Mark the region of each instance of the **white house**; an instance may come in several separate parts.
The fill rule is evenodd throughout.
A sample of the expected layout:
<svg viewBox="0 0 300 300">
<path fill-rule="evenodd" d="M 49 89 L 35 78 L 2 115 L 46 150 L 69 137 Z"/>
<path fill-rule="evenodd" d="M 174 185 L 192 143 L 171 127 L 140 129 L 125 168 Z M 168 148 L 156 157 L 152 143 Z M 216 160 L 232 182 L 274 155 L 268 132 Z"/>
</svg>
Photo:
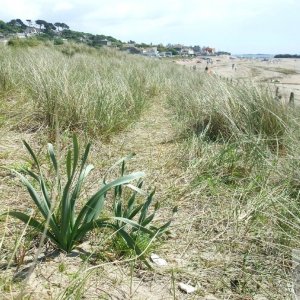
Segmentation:
<svg viewBox="0 0 300 300">
<path fill-rule="evenodd" d="M 158 53 L 157 47 L 152 47 L 144 49 L 142 54 L 146 56 L 156 56 L 154 57 L 158 56 L 159 52 Z"/>
<path fill-rule="evenodd" d="M 181 48 L 180 55 L 185 56 L 190 56 L 195 54 L 194 50 L 191 48 L 183 48 L 182 50 Z"/>
</svg>

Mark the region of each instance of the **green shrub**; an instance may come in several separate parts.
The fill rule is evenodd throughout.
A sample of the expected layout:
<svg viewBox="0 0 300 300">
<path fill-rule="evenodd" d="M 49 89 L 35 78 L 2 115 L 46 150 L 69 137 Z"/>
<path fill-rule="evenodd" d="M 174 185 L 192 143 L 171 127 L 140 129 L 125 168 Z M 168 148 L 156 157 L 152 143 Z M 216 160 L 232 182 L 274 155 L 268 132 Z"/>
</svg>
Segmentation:
<svg viewBox="0 0 300 300">
<path fill-rule="evenodd" d="M 59 38 L 55 38 L 54 41 L 54 45 L 63 45 L 64 43 L 63 39 Z"/>
</svg>

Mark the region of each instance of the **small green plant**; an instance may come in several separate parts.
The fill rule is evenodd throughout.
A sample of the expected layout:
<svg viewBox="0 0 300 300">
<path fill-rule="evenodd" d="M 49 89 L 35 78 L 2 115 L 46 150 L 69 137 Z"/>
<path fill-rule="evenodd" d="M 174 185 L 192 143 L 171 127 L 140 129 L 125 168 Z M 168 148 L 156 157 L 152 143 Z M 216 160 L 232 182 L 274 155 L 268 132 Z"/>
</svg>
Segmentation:
<svg viewBox="0 0 300 300">
<path fill-rule="evenodd" d="M 143 172 L 137 172 L 122 176 L 108 183 L 105 177 L 99 190 L 87 199 L 85 203 L 81 209 L 76 208 L 85 180 L 92 170 L 93 166 L 87 162 L 91 144 L 88 144 L 81 159 L 79 155 L 79 146 L 75 134 L 73 137 L 73 150 L 68 151 L 66 157 L 66 178 L 63 178 L 60 168 L 60 164 L 57 158 L 52 144 L 48 144 L 48 151 L 50 159 L 50 163 L 55 173 L 55 179 L 53 184 L 46 180 L 38 159 L 29 145 L 24 140 L 24 144 L 31 156 L 37 169 L 36 173 L 28 168 L 22 171 L 32 179 L 32 183 L 21 173 L 14 171 L 24 185 L 27 189 L 38 210 L 41 214 L 41 218 L 33 218 L 33 216 L 17 211 L 10 211 L 5 214 L 16 218 L 24 222 L 46 236 L 49 239 L 60 249 L 69 252 L 82 240 L 87 233 L 96 228 L 106 228 L 117 231 L 118 236 L 122 237 L 127 246 L 132 249 L 143 259 L 143 253 L 136 244 L 133 235 L 127 232 L 124 225 L 134 228 L 137 231 L 149 235 L 152 239 L 169 226 L 170 222 L 159 228 L 146 228 L 145 226 L 151 222 L 151 216 L 145 219 L 147 209 L 151 202 L 152 196 L 148 197 L 145 203 L 141 206 L 141 216 L 138 222 L 132 220 L 134 213 L 130 210 L 134 202 L 134 195 L 133 200 L 128 202 L 126 213 L 122 212 L 120 205 L 115 204 L 115 216 L 102 217 L 104 204 L 110 189 L 115 188 L 119 195 L 121 190 L 126 186 L 140 192 L 140 188 L 128 183 L 145 176 Z M 120 160 L 124 168 L 128 156 Z M 134 209 L 137 213 L 140 209 Z M 39 191 L 34 187 L 39 187 Z M 49 186 L 52 186 L 51 192 Z"/>
<path fill-rule="evenodd" d="M 156 237 L 158 237 L 164 233 L 168 228 L 171 222 L 169 221 L 159 227 L 154 227 L 151 223 L 155 217 L 156 213 L 159 208 L 159 202 L 155 203 L 152 213 L 149 213 L 154 199 L 155 189 L 149 194 L 144 202 L 139 202 L 137 198 L 138 194 L 143 194 L 142 187 L 143 183 L 140 179 L 136 187 L 132 187 L 133 189 L 132 193 L 126 195 L 123 191 L 122 186 L 116 186 L 115 188 L 113 208 L 114 214 L 117 219 L 114 224 L 118 229 L 117 234 L 114 240 L 114 245 L 117 250 L 123 254 L 136 255 L 135 247 L 128 249 L 128 247 L 121 235 L 119 234 L 119 230 L 122 229 L 128 234 L 140 251 L 141 250 L 147 253 L 152 250 L 151 243 L 154 236 L 139 230 L 138 227 L 127 226 L 126 222 L 120 221 L 119 218 L 123 218 L 126 220 L 135 220 L 143 228 L 149 228 L 152 232 L 156 232 Z M 121 177 L 125 176 L 125 160 L 123 160 L 121 170 Z M 173 213 L 177 212 L 177 207 L 173 207 Z M 131 158 L 129 155 L 127 159 Z"/>
</svg>

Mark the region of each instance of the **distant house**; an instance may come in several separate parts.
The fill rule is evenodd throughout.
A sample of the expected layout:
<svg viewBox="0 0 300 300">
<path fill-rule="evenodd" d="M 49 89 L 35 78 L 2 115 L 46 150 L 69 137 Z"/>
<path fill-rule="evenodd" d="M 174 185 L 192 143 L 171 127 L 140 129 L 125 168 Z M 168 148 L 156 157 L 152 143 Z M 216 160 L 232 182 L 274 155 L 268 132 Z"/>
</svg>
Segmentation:
<svg viewBox="0 0 300 300">
<path fill-rule="evenodd" d="M 41 30 L 37 28 L 33 27 L 26 27 L 25 31 L 24 32 L 25 36 L 32 36 L 37 34 L 41 32 Z"/>
<path fill-rule="evenodd" d="M 123 44 L 123 47 L 135 47 L 135 44 L 131 43 L 126 43 L 128 44 Z"/>
<path fill-rule="evenodd" d="M 212 55 L 215 54 L 215 48 L 206 47 L 204 48 L 203 49 L 204 54 L 208 55 Z"/>
<path fill-rule="evenodd" d="M 191 48 L 183 48 L 182 50 L 181 48 L 180 55 L 185 56 L 191 56 L 195 55 L 195 53 L 193 49 Z"/>
<path fill-rule="evenodd" d="M 24 33 L 16 33 L 16 35 L 14 35 L 18 38 L 23 39 L 21 38 L 26 38 L 26 34 Z"/>
<path fill-rule="evenodd" d="M 159 52 L 159 56 L 162 57 L 172 57 L 172 55 L 173 57 L 172 52 L 168 52 L 170 51 L 166 52 Z"/>
<path fill-rule="evenodd" d="M 143 49 L 138 48 L 134 46 L 123 46 L 122 49 L 122 51 L 125 51 L 131 54 L 142 54 Z"/>
<path fill-rule="evenodd" d="M 146 56 L 157 57 L 159 53 L 157 49 L 157 47 L 152 47 L 144 49 L 142 54 Z"/>
<path fill-rule="evenodd" d="M 172 48 L 177 51 L 180 52 L 184 47 L 184 45 L 180 44 L 176 44 L 172 45 L 168 45 L 170 46 L 167 48 Z"/>
<path fill-rule="evenodd" d="M 112 44 L 112 42 L 106 39 L 102 39 L 104 40 L 100 40 L 99 43 L 100 45 L 107 46 L 111 46 Z"/>
</svg>

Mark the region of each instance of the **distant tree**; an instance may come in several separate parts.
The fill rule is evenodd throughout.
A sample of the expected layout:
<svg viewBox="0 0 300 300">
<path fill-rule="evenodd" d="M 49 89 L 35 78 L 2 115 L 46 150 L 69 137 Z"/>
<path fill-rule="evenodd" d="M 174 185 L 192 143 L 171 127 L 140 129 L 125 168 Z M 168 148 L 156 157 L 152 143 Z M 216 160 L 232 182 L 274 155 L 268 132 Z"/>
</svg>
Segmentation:
<svg viewBox="0 0 300 300">
<path fill-rule="evenodd" d="M 69 28 L 69 26 L 67 24 L 63 23 L 59 24 L 62 26 L 59 26 L 63 29 L 62 30 L 66 29 L 67 31 Z"/>
<path fill-rule="evenodd" d="M 27 27 L 23 22 L 21 19 L 16 19 L 17 25 L 18 26 L 19 26 L 23 29 L 25 29 Z"/>
<path fill-rule="evenodd" d="M 151 46 L 145 43 L 140 43 L 142 44 L 136 44 L 137 48 L 138 47 L 146 48 Z"/>
<path fill-rule="evenodd" d="M 165 52 L 169 50 L 169 49 L 164 46 L 163 44 L 159 44 L 157 47 L 157 50 L 160 52 Z"/>
<path fill-rule="evenodd" d="M 43 26 L 45 26 L 45 30 L 47 31 L 56 30 L 56 27 L 51 23 L 45 22 L 47 23 Z"/>
<path fill-rule="evenodd" d="M 46 21 L 42 20 L 36 20 L 35 23 L 40 26 L 40 29 L 42 29 L 42 25 L 44 28 L 47 23 Z"/>
<path fill-rule="evenodd" d="M 15 27 L 10 25 L 9 24 L 4 22 L 5 21 L 0 20 L 0 33 L 5 34 L 13 33 L 19 31 L 18 28 Z"/>
<path fill-rule="evenodd" d="M 22 21 L 21 19 L 13 19 L 7 23 L 9 26 L 18 27 L 24 29 L 27 27 Z"/>
<path fill-rule="evenodd" d="M 27 19 L 26 22 L 27 22 L 29 27 L 32 27 L 32 20 L 31 19 Z"/>
<path fill-rule="evenodd" d="M 173 55 L 178 55 L 179 53 L 176 49 L 172 48 L 168 48 L 168 52 L 169 50 L 172 54 Z"/>
<path fill-rule="evenodd" d="M 56 27 L 59 32 L 61 27 L 62 27 L 62 24 L 63 23 L 57 22 L 53 24 L 56 26 Z"/>
<path fill-rule="evenodd" d="M 201 52 L 201 46 L 197 45 L 196 44 L 193 48 L 194 51 L 197 52 Z"/>
</svg>

